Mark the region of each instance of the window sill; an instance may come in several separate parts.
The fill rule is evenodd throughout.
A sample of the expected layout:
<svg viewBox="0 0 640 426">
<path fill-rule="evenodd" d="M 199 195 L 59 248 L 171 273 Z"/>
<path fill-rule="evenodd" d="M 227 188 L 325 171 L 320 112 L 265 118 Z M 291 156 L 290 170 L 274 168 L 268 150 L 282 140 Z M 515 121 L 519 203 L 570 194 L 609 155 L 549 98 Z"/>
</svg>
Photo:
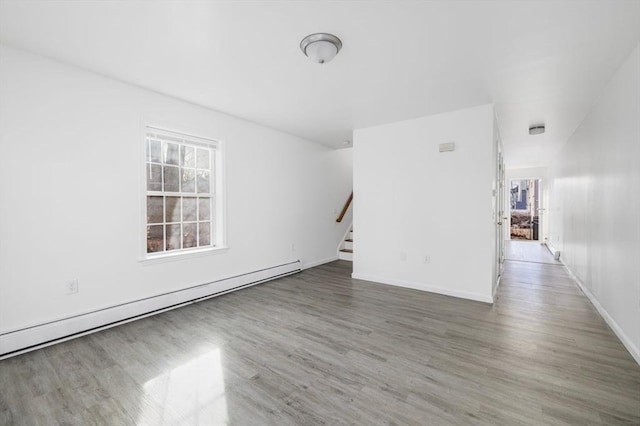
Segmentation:
<svg viewBox="0 0 640 426">
<path fill-rule="evenodd" d="M 139 262 L 144 265 L 150 265 L 182 260 L 186 260 L 220 254 L 226 253 L 229 249 L 229 247 L 214 247 L 212 248 L 200 249 L 186 252 L 166 253 L 151 256 L 140 259 Z"/>
</svg>

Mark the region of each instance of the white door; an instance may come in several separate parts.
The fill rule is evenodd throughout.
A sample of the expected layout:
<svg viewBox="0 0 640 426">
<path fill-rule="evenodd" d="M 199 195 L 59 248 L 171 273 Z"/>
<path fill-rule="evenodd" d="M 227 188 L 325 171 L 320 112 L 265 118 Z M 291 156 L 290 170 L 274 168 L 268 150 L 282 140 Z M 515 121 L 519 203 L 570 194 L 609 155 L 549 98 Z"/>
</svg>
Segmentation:
<svg viewBox="0 0 640 426">
<path fill-rule="evenodd" d="M 505 245 L 505 228 L 506 224 L 505 207 L 505 173 L 504 162 L 500 147 L 498 147 L 497 162 L 496 171 L 497 193 L 494 198 L 495 204 L 494 208 L 496 221 L 496 233 L 495 237 L 496 241 L 496 248 L 495 259 L 496 263 L 495 268 L 495 279 L 494 288 L 497 286 L 501 276 L 504 259 Z"/>
</svg>

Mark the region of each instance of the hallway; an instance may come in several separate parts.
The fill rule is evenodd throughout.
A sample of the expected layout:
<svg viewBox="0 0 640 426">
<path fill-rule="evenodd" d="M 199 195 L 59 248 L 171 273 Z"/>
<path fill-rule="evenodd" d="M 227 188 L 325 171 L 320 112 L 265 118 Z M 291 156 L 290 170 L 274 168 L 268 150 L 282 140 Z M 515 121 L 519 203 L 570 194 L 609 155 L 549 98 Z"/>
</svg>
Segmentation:
<svg viewBox="0 0 640 426">
<path fill-rule="evenodd" d="M 593 425 L 638 424 L 640 420 L 640 371 L 639 367 L 561 266 L 508 260 L 494 306 L 425 292 L 350 279 L 351 262 L 337 261 L 290 276 L 9 359 L 0 362 L 0 424 L 171 424 L 266 424 L 277 425 L 322 424 L 555 425 L 568 424 Z"/>
<path fill-rule="evenodd" d="M 553 255 L 549 251 L 546 246 L 537 241 L 509 240 L 505 240 L 505 260 L 531 262 L 550 264 L 561 265 L 563 264 L 559 261 L 554 259 Z"/>
</svg>

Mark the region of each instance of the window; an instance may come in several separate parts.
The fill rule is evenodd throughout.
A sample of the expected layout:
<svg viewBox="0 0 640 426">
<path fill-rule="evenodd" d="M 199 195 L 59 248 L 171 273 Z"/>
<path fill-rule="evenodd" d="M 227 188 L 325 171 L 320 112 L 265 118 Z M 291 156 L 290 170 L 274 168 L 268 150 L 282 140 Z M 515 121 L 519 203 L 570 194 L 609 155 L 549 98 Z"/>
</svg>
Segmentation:
<svg viewBox="0 0 640 426">
<path fill-rule="evenodd" d="M 198 251 L 220 247 L 222 243 L 220 180 L 220 150 L 219 142 L 153 128 L 147 126 L 146 139 L 146 247 L 147 259 L 169 254 Z"/>
</svg>

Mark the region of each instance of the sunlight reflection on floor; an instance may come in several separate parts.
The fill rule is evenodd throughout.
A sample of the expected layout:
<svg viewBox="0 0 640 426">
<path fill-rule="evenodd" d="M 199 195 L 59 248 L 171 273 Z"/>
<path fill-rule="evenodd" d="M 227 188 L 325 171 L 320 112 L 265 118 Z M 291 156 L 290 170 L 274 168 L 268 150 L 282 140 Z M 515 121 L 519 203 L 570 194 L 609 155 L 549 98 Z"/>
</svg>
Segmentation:
<svg viewBox="0 0 640 426">
<path fill-rule="evenodd" d="M 228 416 L 220 349 L 215 349 L 150 380 L 144 384 L 145 397 L 152 404 L 145 404 L 145 408 L 139 415 L 137 424 L 153 425 L 164 424 L 228 424 Z"/>
</svg>

